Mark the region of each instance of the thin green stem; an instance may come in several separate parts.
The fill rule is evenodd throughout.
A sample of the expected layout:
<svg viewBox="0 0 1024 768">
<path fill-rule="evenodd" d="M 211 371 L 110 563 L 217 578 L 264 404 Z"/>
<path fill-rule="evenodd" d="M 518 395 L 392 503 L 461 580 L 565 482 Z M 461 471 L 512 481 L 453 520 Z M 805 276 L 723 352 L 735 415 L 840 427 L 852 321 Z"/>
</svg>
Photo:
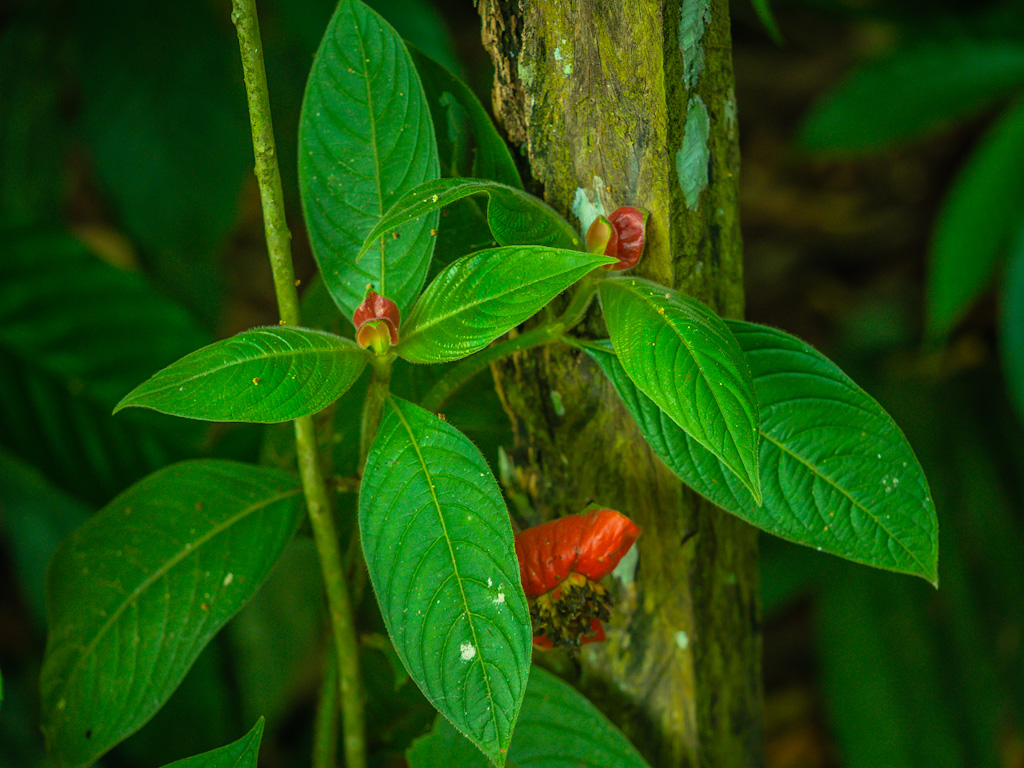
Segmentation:
<svg viewBox="0 0 1024 768">
<path fill-rule="evenodd" d="M 338 718 L 338 670 L 336 656 L 328 653 L 324 676 L 319 694 L 315 716 L 313 737 L 312 768 L 336 768 L 337 762 Z"/>
<path fill-rule="evenodd" d="M 294 421 L 298 464 L 309 517 L 321 565 L 333 635 L 333 644 L 338 666 L 338 686 L 343 713 L 344 750 L 347 768 L 366 768 L 364 701 L 353 612 L 326 485 L 321 471 L 314 425 L 312 417 L 303 417 Z M 284 201 L 276 153 L 260 34 L 254 0 L 232 0 L 232 20 L 237 30 L 249 109 L 255 158 L 255 169 L 260 191 L 268 250 L 282 324 L 296 325 L 300 322 L 299 305 L 290 248 L 290 235 L 286 223 Z"/>
<path fill-rule="evenodd" d="M 438 411 L 458 391 L 475 376 L 495 362 L 518 352 L 548 344 L 561 339 L 566 332 L 582 320 L 596 292 L 600 275 L 592 273 L 579 282 L 566 310 L 555 319 L 547 321 L 517 336 L 508 338 L 467 358 L 436 382 L 421 400 L 421 406 L 430 411 Z"/>
</svg>

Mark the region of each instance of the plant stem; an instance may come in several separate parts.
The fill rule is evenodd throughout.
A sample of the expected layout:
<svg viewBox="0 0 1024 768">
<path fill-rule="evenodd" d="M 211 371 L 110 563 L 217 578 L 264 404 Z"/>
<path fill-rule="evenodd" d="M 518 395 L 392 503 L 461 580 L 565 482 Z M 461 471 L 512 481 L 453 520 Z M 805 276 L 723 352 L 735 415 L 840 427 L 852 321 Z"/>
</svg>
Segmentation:
<svg viewBox="0 0 1024 768">
<path fill-rule="evenodd" d="M 324 676 L 319 694 L 314 722 L 312 768 L 333 768 L 337 765 L 338 713 L 338 697 L 337 684 L 338 676 L 336 656 L 328 653 Z"/>
<path fill-rule="evenodd" d="M 347 768 L 366 768 L 364 704 L 354 618 L 327 489 L 321 471 L 314 425 L 311 416 L 295 419 L 297 458 L 309 517 L 321 565 L 333 633 L 333 643 L 338 666 L 338 685 L 343 714 L 344 748 Z M 300 322 L 299 305 L 290 250 L 290 235 L 286 224 L 284 202 L 273 132 L 267 83 L 257 16 L 254 0 L 232 0 L 232 19 L 238 35 L 252 131 L 256 174 L 260 191 L 268 250 L 282 324 L 296 325 Z"/>
<path fill-rule="evenodd" d="M 601 275 L 592 273 L 580 281 L 569 304 L 561 315 L 512 338 L 506 339 L 467 358 L 436 382 L 421 400 L 421 407 L 431 411 L 437 411 L 464 385 L 492 363 L 514 353 L 551 343 L 562 338 L 563 334 L 581 321 L 595 294 Z"/>
</svg>

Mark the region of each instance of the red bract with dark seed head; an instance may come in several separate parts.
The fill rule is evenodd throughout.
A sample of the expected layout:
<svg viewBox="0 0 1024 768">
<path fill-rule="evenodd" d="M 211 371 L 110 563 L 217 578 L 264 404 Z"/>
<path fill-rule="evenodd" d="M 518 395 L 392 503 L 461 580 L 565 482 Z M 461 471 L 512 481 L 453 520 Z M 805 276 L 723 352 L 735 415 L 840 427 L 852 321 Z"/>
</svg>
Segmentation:
<svg viewBox="0 0 1024 768">
<path fill-rule="evenodd" d="M 618 249 L 616 255 L 619 259 L 619 263 L 610 267 L 614 271 L 621 271 L 634 267 L 639 261 L 644 248 L 646 223 L 649 212 L 633 207 L 625 206 L 617 209 L 609 215 L 608 219 L 616 231 L 618 239 Z"/>
<path fill-rule="evenodd" d="M 521 532 L 515 537 L 515 547 L 520 566 L 522 584 L 530 605 L 536 644 L 540 647 L 560 646 L 574 648 L 581 644 L 604 640 L 604 631 L 601 621 L 608 619 L 610 603 L 607 592 L 598 582 L 613 570 L 642 532 L 632 521 L 614 510 L 600 509 L 593 512 L 565 517 Z"/>
</svg>

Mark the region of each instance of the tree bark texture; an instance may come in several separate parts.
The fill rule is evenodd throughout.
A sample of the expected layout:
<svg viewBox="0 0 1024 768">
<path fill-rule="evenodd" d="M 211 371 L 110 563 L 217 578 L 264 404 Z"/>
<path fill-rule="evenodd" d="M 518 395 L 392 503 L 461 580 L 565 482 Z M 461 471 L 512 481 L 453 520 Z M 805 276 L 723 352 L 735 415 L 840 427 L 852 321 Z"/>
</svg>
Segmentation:
<svg viewBox="0 0 1024 768">
<path fill-rule="evenodd" d="M 494 367 L 500 395 L 513 420 L 517 441 L 505 480 L 530 500 L 538 521 L 581 510 L 589 500 L 624 511 L 642 527 L 635 570 L 618 578 L 608 643 L 584 648 L 580 684 L 627 734 L 655 767 L 750 768 L 761 764 L 761 683 L 756 534 L 748 525 L 714 507 L 681 484 L 647 447 L 614 392 L 595 365 L 580 352 L 558 345 L 518 356 Z M 494 107 L 512 142 L 524 150 L 533 178 L 548 203 L 564 214 L 584 218 L 598 206 L 608 213 L 623 204 L 651 210 L 646 253 L 636 273 L 693 295 L 728 317 L 743 313 L 741 250 L 737 210 L 738 152 L 727 0 L 479 0 L 484 42 L 496 65 Z M 598 338 L 608 336 L 594 312 L 585 331 Z"/>
</svg>

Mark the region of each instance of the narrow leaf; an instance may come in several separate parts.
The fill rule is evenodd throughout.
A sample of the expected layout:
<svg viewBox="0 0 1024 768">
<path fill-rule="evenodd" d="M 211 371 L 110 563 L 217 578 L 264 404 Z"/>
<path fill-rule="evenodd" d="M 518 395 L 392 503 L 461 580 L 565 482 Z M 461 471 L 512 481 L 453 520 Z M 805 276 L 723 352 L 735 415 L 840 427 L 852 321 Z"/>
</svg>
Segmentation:
<svg viewBox="0 0 1024 768">
<path fill-rule="evenodd" d="M 1008 248 L 1018 228 L 1024 208 L 1024 176 L 1018 170 L 1024 166 L 1024 99 L 1001 117 L 976 148 L 959 174 L 940 211 L 931 249 L 926 304 L 929 334 L 934 338 L 944 337 L 979 295 L 991 278 L 998 260 Z"/>
<path fill-rule="evenodd" d="M 381 238 L 386 241 L 392 232 L 407 222 L 415 220 L 449 204 L 472 195 L 485 194 L 488 198 L 487 216 L 489 225 L 497 242 L 502 245 L 541 245 L 569 249 L 580 249 L 582 241 L 570 225 L 553 209 L 541 200 L 519 189 L 495 182 L 464 178 L 455 178 L 423 183 L 397 200 L 367 236 L 360 252 L 360 258 Z"/>
<path fill-rule="evenodd" d="M 758 474 L 758 406 L 748 364 L 737 342 L 723 321 L 702 303 L 645 279 L 606 279 L 600 283 L 600 295 L 609 332 L 618 358 L 631 380 L 689 435 L 720 459 L 742 481 L 759 505 L 761 496 Z"/>
<path fill-rule="evenodd" d="M 379 433 L 368 456 L 360 493 L 360 528 L 366 561 L 385 623 L 401 660 L 428 700 L 493 762 L 502 765 L 526 688 L 531 656 L 530 618 L 520 581 L 509 517 L 498 487 L 482 455 L 465 436 L 437 416 L 392 396 L 387 402 Z"/>
<path fill-rule="evenodd" d="M 1024 84 L 1024 46 L 1017 42 L 969 39 L 962 36 L 954 41 L 934 41 L 902 49 L 885 59 L 866 65 L 844 81 L 806 117 L 799 134 L 799 141 L 808 149 L 837 152 L 868 152 L 880 150 L 897 142 L 912 139 L 945 123 L 968 116 Z"/>
<path fill-rule="evenodd" d="M 1011 401 L 1015 404 L 1019 416 L 1024 422 L 1024 229 L 1018 233 L 1009 262 L 1004 285 L 1000 330 L 999 334 L 1003 369 Z"/>
<path fill-rule="evenodd" d="M 469 87 L 439 63 L 410 45 L 410 53 L 418 71 L 430 104 L 443 108 L 447 105 L 450 111 L 452 101 L 460 107 L 470 128 L 475 146 L 475 156 L 472 168 L 472 177 L 496 181 L 522 190 L 522 183 L 512 155 L 484 108 Z M 440 123 L 435 119 L 435 131 L 441 132 Z"/>
<path fill-rule="evenodd" d="M 775 19 L 769 0 L 751 0 L 752 5 L 765 30 L 774 42 L 780 44 L 784 41 Z"/>
<path fill-rule="evenodd" d="M 517 727 L 508 752 L 508 766 L 541 766 L 547 768 L 648 768 L 648 764 L 624 736 L 594 705 L 571 686 L 542 668 L 533 666 Z M 439 717 L 432 732 L 414 742 L 406 754 L 410 768 L 446 768 L 453 765 L 462 768 L 487 768 L 487 763 L 455 729 Z"/>
<path fill-rule="evenodd" d="M 235 742 L 202 754 L 176 761 L 164 768 L 256 768 L 260 744 L 264 728 L 264 720 L 261 716 L 250 732 Z"/>
<path fill-rule="evenodd" d="M 315 58 L 307 85 L 299 129 L 299 171 L 305 217 L 314 254 L 331 295 L 348 318 L 363 298 L 368 284 L 397 303 L 404 314 L 413 302 L 425 279 L 433 247 L 431 231 L 436 228 L 436 214 L 389 231 L 388 236 L 373 243 L 373 255 L 357 264 L 355 255 L 374 225 L 401 195 L 422 182 L 439 177 L 433 125 L 420 82 L 403 41 L 389 24 L 359 0 L 340 0 Z"/>
<path fill-rule="evenodd" d="M 290 327 L 268 327 L 250 330 L 200 349 L 167 367 L 126 395 L 116 407 L 115 412 L 128 407 L 143 407 L 174 415 L 203 420 L 269 423 L 285 421 L 314 413 L 324 408 L 346 391 L 359 376 L 368 358 L 367 353 L 350 340 L 321 331 Z"/>
<path fill-rule="evenodd" d="M 760 462 L 764 506 L 755 506 L 745 488 L 722 463 L 690 437 L 632 383 L 608 345 L 586 347 L 611 380 L 655 453 L 686 483 L 725 510 L 770 533 L 863 564 L 920 576 L 933 583 L 937 580 L 937 525 L 934 507 L 922 469 L 901 431 L 884 410 L 830 361 L 805 343 L 780 331 L 748 323 L 728 321 L 750 363 L 761 412 Z"/>
<path fill-rule="evenodd" d="M 403 357 L 414 362 L 443 362 L 465 357 L 485 347 L 495 339 L 529 318 L 569 286 L 600 265 L 615 263 L 614 259 L 584 252 L 536 246 L 511 246 L 477 252 L 460 259 L 441 272 L 423 293 L 403 326 L 402 339 L 396 351 Z"/>
<path fill-rule="evenodd" d="M 289 474 L 232 462 L 208 460 L 178 463 L 151 475 L 120 495 L 61 545 L 51 563 L 48 579 L 49 634 L 40 682 L 43 728 L 52 762 L 67 768 L 87 765 L 141 726 L 164 704 L 208 641 L 256 593 L 302 518 L 296 480 Z"/>
</svg>

